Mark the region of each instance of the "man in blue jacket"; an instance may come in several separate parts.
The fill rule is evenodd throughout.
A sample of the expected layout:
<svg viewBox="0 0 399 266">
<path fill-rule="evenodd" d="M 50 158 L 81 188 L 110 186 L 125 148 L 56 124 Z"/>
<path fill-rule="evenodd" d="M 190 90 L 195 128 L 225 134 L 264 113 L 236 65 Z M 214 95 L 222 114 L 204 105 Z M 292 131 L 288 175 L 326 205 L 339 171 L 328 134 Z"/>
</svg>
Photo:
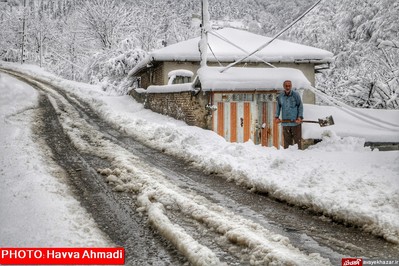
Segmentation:
<svg viewBox="0 0 399 266">
<path fill-rule="evenodd" d="M 276 123 L 282 123 L 283 130 L 284 144 L 285 149 L 289 147 L 289 145 L 298 144 L 298 148 L 302 150 L 302 142 L 301 125 L 303 118 L 303 104 L 300 96 L 298 92 L 292 90 L 292 83 L 289 79 L 283 82 L 284 91 L 279 94 L 277 98 L 277 104 L 275 118 Z M 282 114 L 282 119 L 280 119 L 280 111 Z"/>
</svg>

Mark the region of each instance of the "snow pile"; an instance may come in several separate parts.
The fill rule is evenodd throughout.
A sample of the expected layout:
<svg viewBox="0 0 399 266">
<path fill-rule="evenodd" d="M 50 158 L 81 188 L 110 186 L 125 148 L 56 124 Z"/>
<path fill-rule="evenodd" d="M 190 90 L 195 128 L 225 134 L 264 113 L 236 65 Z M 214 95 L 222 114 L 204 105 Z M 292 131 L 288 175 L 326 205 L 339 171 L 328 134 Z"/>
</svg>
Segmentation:
<svg viewBox="0 0 399 266">
<path fill-rule="evenodd" d="M 104 118 L 125 132 L 162 151 L 184 158 L 208 172 L 223 173 L 228 180 L 233 180 L 254 190 L 266 192 L 272 196 L 300 206 L 305 206 L 339 221 L 354 224 L 394 242 L 399 242 L 399 209 L 395 200 L 399 195 L 399 184 L 396 178 L 399 171 L 397 163 L 398 157 L 398 152 L 377 152 L 363 147 L 364 139 L 352 137 L 339 138 L 331 132 L 324 135 L 324 140 L 313 148 L 305 151 L 299 151 L 295 149 L 279 150 L 257 146 L 249 142 L 242 144 L 228 143 L 221 137 L 212 132 L 193 127 L 188 127 L 183 123 L 151 112 L 143 109 L 137 112 L 127 109 L 123 112 L 114 113 L 115 101 L 103 100 L 109 102 L 102 107 L 98 99 L 94 101 L 103 114 Z M 131 100 L 131 106 L 135 106 L 134 100 Z"/>
<path fill-rule="evenodd" d="M 172 223 L 164 213 L 165 209 L 163 204 L 159 203 L 154 203 L 149 200 L 153 197 L 152 193 L 143 193 L 138 199 L 138 201 L 148 213 L 149 220 L 154 227 L 167 239 L 176 246 L 179 251 L 194 265 L 225 265 L 227 264 L 222 264 L 215 254 L 208 248 L 200 244 L 184 231 L 184 229 L 177 225 Z"/>
<path fill-rule="evenodd" d="M 186 197 L 184 192 L 175 188 L 171 189 L 160 186 L 157 190 L 153 190 L 151 194 L 147 197 L 162 203 L 167 208 L 172 208 L 183 213 L 186 217 L 189 216 L 200 222 L 223 236 L 229 241 L 252 250 L 250 260 L 252 264 L 271 264 L 276 263 L 285 265 L 290 264 L 325 265 L 329 265 L 329 261 L 320 257 L 316 254 L 312 254 L 308 257 L 304 256 L 298 250 L 291 246 L 289 241 L 286 237 L 270 232 L 259 225 L 241 218 L 233 213 L 230 213 L 224 209 L 208 202 L 203 198 L 195 195 Z M 205 265 L 211 265 L 206 263 Z"/>
<path fill-rule="evenodd" d="M 345 151 L 368 151 L 372 150 L 368 147 L 365 147 L 365 138 L 347 137 L 341 138 L 333 131 L 329 130 L 325 130 L 321 135 L 322 141 L 316 144 L 309 147 L 308 150 L 314 150 L 334 152 Z"/>
</svg>

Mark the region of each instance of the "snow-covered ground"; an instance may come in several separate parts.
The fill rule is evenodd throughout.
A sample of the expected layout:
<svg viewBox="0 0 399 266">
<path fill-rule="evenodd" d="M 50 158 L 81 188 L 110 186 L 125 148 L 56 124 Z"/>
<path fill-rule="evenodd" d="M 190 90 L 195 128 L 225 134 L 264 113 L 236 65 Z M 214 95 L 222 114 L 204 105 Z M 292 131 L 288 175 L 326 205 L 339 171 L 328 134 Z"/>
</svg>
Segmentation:
<svg viewBox="0 0 399 266">
<path fill-rule="evenodd" d="M 38 92 L 31 87 L 7 75 L 0 73 L 0 209 L 0 247 L 103 247 L 113 245 L 96 226 L 93 220 L 73 197 L 62 177 L 62 170 L 56 165 L 49 163 L 49 158 L 43 158 L 44 154 L 39 151 L 40 141 L 32 138 L 32 130 L 31 126 L 34 122 L 34 110 L 37 106 L 38 100 Z"/>
<path fill-rule="evenodd" d="M 261 147 L 250 142 L 244 143 L 229 143 L 213 132 L 190 126 L 181 121 L 157 114 L 145 109 L 129 96 L 111 96 L 101 91 L 98 87 L 64 80 L 42 71 L 36 67 L 0 62 L 0 66 L 21 70 L 51 82 L 64 88 L 93 106 L 103 117 L 117 128 L 160 150 L 186 159 L 210 172 L 224 173 L 228 179 L 257 190 L 267 192 L 272 196 L 300 206 L 306 206 L 322 213 L 331 218 L 358 225 L 371 232 L 395 243 L 399 243 L 399 151 L 382 152 L 377 150 L 373 151 L 363 146 L 366 139 L 358 137 L 363 135 L 367 136 L 367 128 L 356 129 L 355 125 L 350 126 L 354 136 L 346 132 L 344 137 L 340 137 L 340 129 L 334 127 L 324 128 L 322 135 L 323 141 L 304 151 L 298 150 L 294 147 L 286 150 Z M 159 203 L 168 206 L 168 198 L 173 198 L 175 203 L 181 204 L 182 212 L 195 210 L 201 221 L 211 224 L 233 237 L 254 245 L 268 245 L 258 240 L 257 235 L 246 234 L 241 236 L 243 226 L 252 227 L 237 219 L 238 226 L 230 225 L 227 220 L 222 224 L 215 218 L 221 210 L 216 209 L 214 214 L 203 212 L 202 208 L 174 191 L 162 187 L 157 182 L 162 182 L 143 175 L 140 180 L 141 185 L 152 181 L 157 188 L 150 192 L 144 190 L 139 200 L 153 222 L 159 222 L 161 227 L 171 228 L 170 232 L 179 233 L 162 215 L 162 208 L 148 201 L 148 197 L 160 196 Z M 2 177 L 15 172 L 16 168 L 5 168 L 11 156 L 2 156 L 1 165 L 3 169 Z M 8 147 L 15 146 L 18 141 L 10 133 L 7 138 L 2 138 L 2 146 Z M 2 196 L 6 192 L 5 200 L 13 198 L 3 180 L 1 187 Z M 6 95 L 2 92 L 1 99 L 5 98 L 16 99 L 15 90 L 9 90 Z M 25 140 L 23 148 L 30 150 L 35 144 L 30 140 Z M 31 168 L 44 169 L 40 162 L 28 164 Z M 26 157 L 27 152 L 22 153 L 14 152 L 16 158 L 32 159 Z M 287 246 L 286 240 L 273 236 L 268 238 L 278 238 L 277 243 Z M 11 207 L 0 205 L 5 211 L 14 213 Z M 28 101 L 27 106 L 35 106 L 35 100 Z M 21 174 L 30 173 L 28 169 L 21 168 Z M 394 120 L 398 117 L 398 111 L 391 113 Z M 328 109 L 326 113 L 334 115 L 335 109 Z M 2 117 L 6 113 L 11 111 L 1 109 Z M 35 92 L 30 92 L 32 97 L 36 96 Z M 372 114 L 378 116 L 381 110 Z M 16 216 L 18 220 L 27 221 Z M 135 189 L 139 189 L 135 183 Z M 278 255 L 279 251 L 272 255 Z"/>
</svg>

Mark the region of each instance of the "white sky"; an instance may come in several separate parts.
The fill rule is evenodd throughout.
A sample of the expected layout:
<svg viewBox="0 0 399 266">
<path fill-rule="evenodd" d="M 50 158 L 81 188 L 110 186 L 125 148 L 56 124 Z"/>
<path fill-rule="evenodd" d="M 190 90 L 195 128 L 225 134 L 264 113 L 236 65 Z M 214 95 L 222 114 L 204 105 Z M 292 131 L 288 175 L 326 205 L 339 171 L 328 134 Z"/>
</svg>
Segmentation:
<svg viewBox="0 0 399 266">
<path fill-rule="evenodd" d="M 62 80 L 42 71 L 36 67 L 0 62 L 4 66 L 15 68 L 24 68 L 26 72 L 43 78 L 63 87 L 75 96 L 88 102 L 100 113 L 102 117 L 117 128 L 157 149 L 163 149 L 166 153 L 183 158 L 188 158 L 196 164 L 210 172 L 223 172 L 230 179 L 294 204 L 307 206 L 315 210 L 341 219 L 364 228 L 393 242 L 399 243 L 399 151 L 382 152 L 363 147 L 365 138 L 376 138 L 385 132 L 367 124 L 351 119 L 332 107 L 305 107 L 305 116 L 312 118 L 333 114 L 337 126 L 322 129 L 304 128 L 306 135 L 323 134 L 322 142 L 305 151 L 299 151 L 295 147 L 285 150 L 261 147 L 250 142 L 240 144 L 227 142 L 216 134 L 146 110 L 129 96 L 109 96 L 102 92 L 99 87 Z M 0 218 L 0 235 L 2 240 L 1 245 L 108 245 L 90 218 L 70 195 L 66 186 L 49 171 L 56 166 L 46 166 L 28 127 L 32 118 L 32 107 L 37 106 L 37 92 L 0 73 L 1 131 L 1 154 L 0 211 L 8 215 Z M 199 220 L 208 225 L 225 229 L 219 232 L 227 237 L 240 237 L 245 245 L 250 245 L 262 255 L 266 246 L 271 257 L 283 263 L 292 260 L 306 262 L 310 265 L 329 264 L 323 258 L 305 255 L 289 245 L 289 240 L 265 229 L 250 229 L 252 222 L 216 206 L 180 188 L 158 175 L 157 169 L 147 172 L 130 163 L 133 159 L 122 148 L 107 146 L 103 153 L 112 153 L 115 158 L 114 165 L 131 173 L 141 173 L 119 188 L 139 191 L 139 200 L 143 211 L 152 219 L 159 222 L 158 228 L 178 234 L 171 241 L 192 247 L 198 253 L 185 255 L 201 260 L 218 261 L 213 252 L 190 238 L 189 234 L 169 221 L 164 213 L 171 202 L 178 204 L 182 212 L 193 215 L 193 209 L 200 216 Z M 386 120 L 391 114 L 396 120 L 398 110 L 387 116 L 385 112 L 369 110 L 370 114 Z M 35 230 L 25 230 L 31 225 L 44 232 L 48 227 L 54 233 L 41 235 Z M 73 139 L 80 133 L 75 130 L 70 133 Z M 95 152 L 94 148 L 80 145 L 84 149 Z M 156 204 L 149 201 L 149 197 L 158 199 Z M 51 217 L 46 217 L 47 209 L 52 211 Z M 54 235 L 60 235 L 60 239 L 53 239 Z M 18 211 L 19 207 L 30 211 Z"/>
</svg>

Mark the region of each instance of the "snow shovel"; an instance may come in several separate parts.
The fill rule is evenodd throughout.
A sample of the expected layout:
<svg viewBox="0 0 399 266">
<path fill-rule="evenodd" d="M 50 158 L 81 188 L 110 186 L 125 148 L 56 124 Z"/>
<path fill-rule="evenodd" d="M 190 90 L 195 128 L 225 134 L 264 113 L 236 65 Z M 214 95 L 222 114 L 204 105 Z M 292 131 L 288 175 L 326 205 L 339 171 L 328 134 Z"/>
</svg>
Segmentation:
<svg viewBox="0 0 399 266">
<path fill-rule="evenodd" d="M 307 123 L 317 123 L 322 127 L 333 125 L 334 125 L 334 121 L 332 116 L 329 116 L 321 120 L 319 117 L 318 121 L 307 120 L 303 120 L 302 122 Z M 289 123 L 290 122 L 295 122 L 295 120 L 281 120 L 281 122 Z"/>
</svg>

